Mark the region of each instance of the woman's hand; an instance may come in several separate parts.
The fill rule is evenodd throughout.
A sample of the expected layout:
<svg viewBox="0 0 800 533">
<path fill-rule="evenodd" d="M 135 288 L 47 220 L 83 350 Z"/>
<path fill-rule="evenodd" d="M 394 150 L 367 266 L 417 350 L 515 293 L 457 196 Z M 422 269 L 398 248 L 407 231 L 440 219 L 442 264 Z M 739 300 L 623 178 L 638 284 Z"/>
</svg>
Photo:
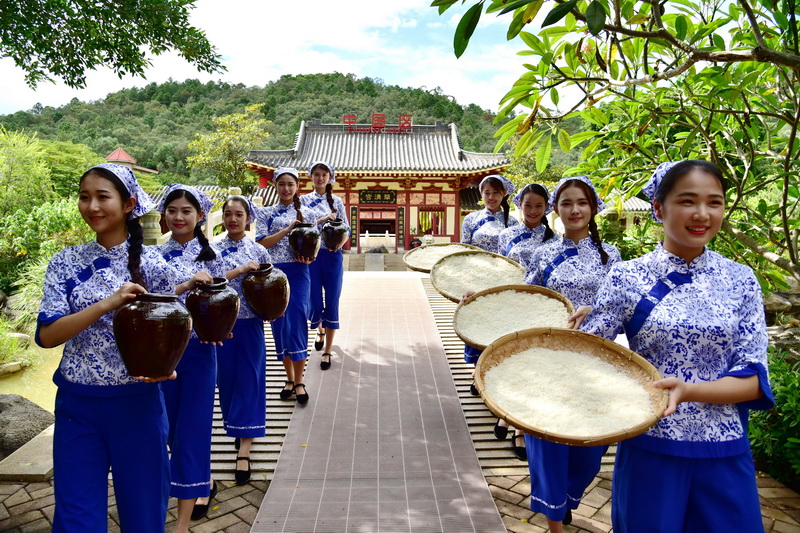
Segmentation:
<svg viewBox="0 0 800 533">
<path fill-rule="evenodd" d="M 468 290 L 463 294 L 461 299 L 459 303 L 462 303 L 477 292 Z"/>
<path fill-rule="evenodd" d="M 311 258 L 299 255 L 295 258 L 300 262 L 305 264 L 309 264 L 315 260 L 317 258 Z"/>
<path fill-rule="evenodd" d="M 154 377 L 134 376 L 134 379 L 146 383 L 154 383 L 169 380 L 175 380 L 177 377 L 177 372 L 173 371 L 171 375 L 167 376 L 158 377 Z"/>
<path fill-rule="evenodd" d="M 202 270 L 198 272 L 187 281 L 176 286 L 175 291 L 176 294 L 180 295 L 195 288 L 198 283 L 203 284 L 209 284 L 213 283 L 213 277 L 206 271 Z"/>
<path fill-rule="evenodd" d="M 671 415 L 676 411 L 678 405 L 687 399 L 686 398 L 690 384 L 687 383 L 675 377 L 669 377 L 657 381 L 653 383 L 653 387 L 660 389 L 669 389 L 669 395 L 668 404 L 663 414 L 664 417 Z"/>
<path fill-rule="evenodd" d="M 569 329 L 577 330 L 591 311 L 592 307 L 587 305 L 579 307 L 575 312 L 575 313 L 568 318 L 569 325 Z"/>
<path fill-rule="evenodd" d="M 240 275 L 247 273 L 251 271 L 257 270 L 260 268 L 260 264 L 256 260 L 251 260 L 239 267 Z"/>
<path fill-rule="evenodd" d="M 107 308 L 107 311 L 115 310 L 134 299 L 135 299 L 138 294 L 143 294 L 147 292 L 145 288 L 140 285 L 130 282 L 125 282 L 119 289 L 110 296 L 103 300 Z"/>
<path fill-rule="evenodd" d="M 223 342 L 221 341 L 208 341 L 200 340 L 201 345 L 202 344 L 208 344 L 216 346 L 223 346 Z M 232 332 L 228 334 L 227 339 L 229 339 L 233 338 L 233 334 Z"/>
</svg>

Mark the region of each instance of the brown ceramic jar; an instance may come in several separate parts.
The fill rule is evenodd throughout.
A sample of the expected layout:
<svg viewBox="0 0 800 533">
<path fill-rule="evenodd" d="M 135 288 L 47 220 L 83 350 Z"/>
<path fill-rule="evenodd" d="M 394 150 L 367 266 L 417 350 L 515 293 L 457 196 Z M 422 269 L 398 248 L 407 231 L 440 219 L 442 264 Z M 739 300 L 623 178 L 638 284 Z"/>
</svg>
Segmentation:
<svg viewBox="0 0 800 533">
<path fill-rule="evenodd" d="M 242 282 L 242 291 L 247 302 L 261 320 L 270 321 L 281 317 L 287 309 L 290 295 L 290 288 L 288 279 L 284 272 L 268 263 L 261 263 L 259 269 L 247 273 Z"/>
<path fill-rule="evenodd" d="M 138 295 L 135 299 L 119 308 L 116 312 L 113 321 L 114 336 L 122 358 L 130 376 L 159 377 L 171 375 L 181 358 L 190 338 L 192 323 L 191 315 L 174 294 L 162 294 L 147 293 Z"/>
<path fill-rule="evenodd" d="M 296 257 L 300 256 L 313 259 L 315 259 L 320 247 L 320 234 L 316 229 L 313 224 L 307 223 L 297 223 L 288 236 L 288 241 L 290 246 Z"/>
<path fill-rule="evenodd" d="M 186 305 L 192 316 L 194 328 L 201 341 L 217 342 L 226 340 L 231 332 L 237 319 L 240 305 L 238 293 L 228 285 L 226 278 L 215 277 L 212 284 L 205 284 L 199 283 L 187 294 Z"/>
<path fill-rule="evenodd" d="M 347 226 L 344 223 L 339 217 L 335 219 L 324 223 L 321 229 L 321 234 L 323 245 L 330 250 L 339 250 L 347 241 L 349 239 Z"/>
</svg>

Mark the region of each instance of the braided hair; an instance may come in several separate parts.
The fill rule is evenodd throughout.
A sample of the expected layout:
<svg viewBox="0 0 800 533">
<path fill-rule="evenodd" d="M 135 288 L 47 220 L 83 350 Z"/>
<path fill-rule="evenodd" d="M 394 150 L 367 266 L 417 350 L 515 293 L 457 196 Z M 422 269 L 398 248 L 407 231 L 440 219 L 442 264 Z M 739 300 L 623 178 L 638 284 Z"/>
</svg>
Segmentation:
<svg viewBox="0 0 800 533">
<path fill-rule="evenodd" d="M 525 195 L 531 193 L 539 196 L 544 199 L 545 207 L 546 208 L 549 199 L 549 195 L 546 189 L 542 185 L 535 183 L 530 183 L 521 190 L 519 196 L 521 205 L 524 201 Z M 556 236 L 550 227 L 546 214 L 541 217 L 541 224 L 545 226 L 545 231 L 542 242 L 546 241 Z"/>
<path fill-rule="evenodd" d="M 197 238 L 202 248 L 194 261 L 210 261 L 216 259 L 216 253 L 210 244 L 202 230 L 202 225 L 198 222 L 194 229 L 194 237 Z M 164 202 L 165 208 L 174 201 L 180 198 L 184 198 L 198 211 L 198 216 L 202 209 L 199 203 L 192 193 L 184 189 L 176 189 L 168 195 Z"/>
<path fill-rule="evenodd" d="M 141 256 L 143 248 L 143 230 L 140 223 L 139 218 L 129 218 L 126 222 L 128 249 L 128 269 L 133 282 L 140 285 L 146 289 L 148 288 L 141 273 Z M 87 177 L 93 175 L 107 180 L 111 183 L 121 196 L 123 204 L 131 198 L 131 194 L 119 178 L 111 171 L 101 167 L 93 167 L 80 177 L 79 184 Z"/>
<path fill-rule="evenodd" d="M 595 219 L 597 208 L 597 201 L 596 192 L 587 184 L 580 180 L 567 180 L 559 189 L 556 197 L 555 204 L 558 205 L 558 198 L 563 191 L 570 187 L 576 187 L 582 190 L 586 196 L 591 206 L 591 215 L 588 226 L 591 240 L 597 248 L 603 265 L 607 265 L 608 255 L 603 246 L 599 233 Z"/>
<path fill-rule="evenodd" d="M 483 185 L 489 185 L 493 187 L 504 195 L 501 202 L 501 206 L 503 211 L 504 217 L 504 222 L 506 229 L 508 226 L 509 216 L 510 210 L 510 206 L 508 202 L 508 195 L 506 191 L 505 186 L 497 177 L 490 176 L 486 178 L 485 177 Z"/>
</svg>

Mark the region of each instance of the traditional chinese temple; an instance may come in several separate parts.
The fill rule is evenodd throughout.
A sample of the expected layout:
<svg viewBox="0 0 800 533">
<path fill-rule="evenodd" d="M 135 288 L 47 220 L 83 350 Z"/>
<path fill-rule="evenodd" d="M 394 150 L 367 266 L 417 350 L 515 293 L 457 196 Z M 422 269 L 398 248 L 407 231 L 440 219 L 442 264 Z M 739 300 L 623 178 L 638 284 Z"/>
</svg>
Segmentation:
<svg viewBox="0 0 800 533">
<path fill-rule="evenodd" d="M 462 217 L 478 208 L 477 184 L 487 175 L 500 172 L 510 163 L 505 155 L 470 152 L 462 149 L 455 124 L 415 125 L 411 115 L 400 115 L 396 124 L 388 124 L 384 114 L 373 114 L 369 124 L 359 124 L 355 115 L 344 115 L 342 124 L 322 124 L 320 120 L 301 124 L 293 147 L 285 150 L 253 150 L 246 159 L 250 169 L 258 175 L 260 188 L 267 187 L 276 168 L 283 166 L 295 167 L 304 178 L 311 162 L 321 160 L 333 165 L 337 174 L 333 192 L 343 198 L 353 233 L 349 249 L 355 251 L 366 251 L 365 239 L 367 235 L 384 235 L 390 238 L 389 252 L 405 249 L 414 235 L 431 235 L 435 242 L 459 242 Z M 310 180 L 302 179 L 302 194 L 312 189 Z"/>
</svg>

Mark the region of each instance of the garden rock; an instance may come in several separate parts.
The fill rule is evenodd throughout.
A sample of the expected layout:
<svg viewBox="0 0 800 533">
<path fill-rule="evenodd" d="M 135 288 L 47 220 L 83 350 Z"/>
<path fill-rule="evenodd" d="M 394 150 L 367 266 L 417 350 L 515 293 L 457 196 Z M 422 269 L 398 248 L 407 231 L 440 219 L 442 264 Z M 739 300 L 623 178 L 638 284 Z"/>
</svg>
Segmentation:
<svg viewBox="0 0 800 533">
<path fill-rule="evenodd" d="M 21 396 L 13 394 L 9 395 L 0 395 L 0 459 L 5 458 L 40 433 L 54 422 L 54 415 L 45 410 L 33 402 Z"/>
<path fill-rule="evenodd" d="M 794 327 L 773 326 L 768 328 L 768 331 L 771 345 L 788 353 L 787 359 L 791 362 L 800 360 L 800 328 Z"/>
</svg>

